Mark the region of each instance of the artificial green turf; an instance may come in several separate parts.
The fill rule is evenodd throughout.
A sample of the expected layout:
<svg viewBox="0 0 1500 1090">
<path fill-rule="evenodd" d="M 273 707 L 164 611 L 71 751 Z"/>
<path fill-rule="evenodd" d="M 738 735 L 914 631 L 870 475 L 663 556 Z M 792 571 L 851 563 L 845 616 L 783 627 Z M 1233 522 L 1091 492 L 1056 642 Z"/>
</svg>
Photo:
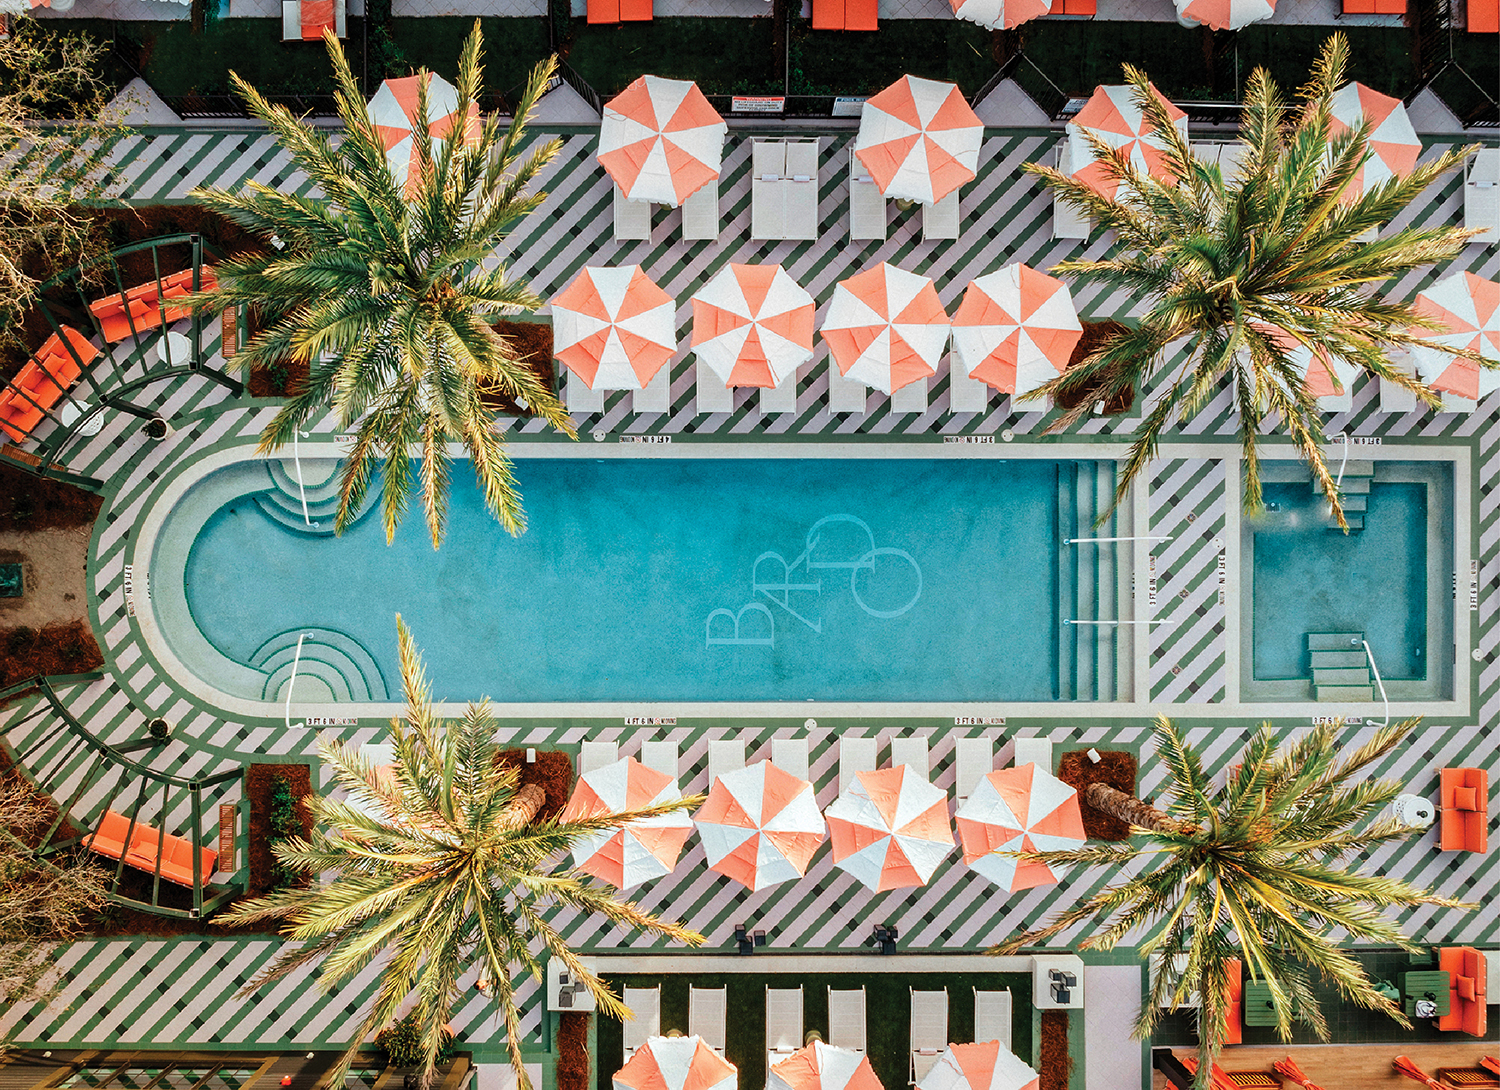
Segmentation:
<svg viewBox="0 0 1500 1090">
<path fill-rule="evenodd" d="M 572 20 L 568 63 L 606 99 L 643 74 L 696 80 L 707 94 L 768 93 L 780 90 L 772 47 L 773 24 L 770 18 L 737 19 L 684 17 L 618 24 L 589 24 L 582 18 Z"/>
<path fill-rule="evenodd" d="M 506 18 L 486 17 L 481 20 L 484 39 L 485 86 L 490 90 L 503 93 L 519 90 L 534 65 L 548 54 L 546 21 L 539 18 Z M 393 18 L 391 29 L 398 50 L 409 66 L 424 66 L 450 79 L 455 77 L 462 43 L 472 29 L 473 17 Z"/>
<path fill-rule="evenodd" d="M 827 989 L 866 988 L 867 1055 L 882 1085 L 891 1089 L 907 1085 L 909 1071 L 910 989 L 929 990 L 945 987 L 949 994 L 949 1038 L 953 1043 L 973 1040 L 973 990 L 1011 990 L 1013 1007 L 1012 1052 L 1028 1063 L 1033 1063 L 1031 984 L 1028 974 L 903 974 L 899 973 L 764 975 L 744 973 L 723 974 L 696 973 L 689 975 L 607 977 L 607 982 L 614 988 L 661 986 L 661 1031 L 688 1031 L 688 987 L 728 988 L 726 1058 L 738 1068 L 740 1087 L 763 1087 L 766 1076 L 765 1031 L 765 988 L 804 986 L 804 1026 L 828 1037 Z M 621 1023 L 603 1017 L 597 1021 L 596 1087 L 607 1090 L 624 1054 Z"/>
<path fill-rule="evenodd" d="M 796 18 L 791 31 L 790 90 L 795 94 L 870 95 L 907 74 L 957 83 L 966 95 L 975 92 L 996 70 L 990 51 L 991 33 L 968 20 L 881 20 L 878 33 L 812 30 L 807 22 Z"/>
</svg>

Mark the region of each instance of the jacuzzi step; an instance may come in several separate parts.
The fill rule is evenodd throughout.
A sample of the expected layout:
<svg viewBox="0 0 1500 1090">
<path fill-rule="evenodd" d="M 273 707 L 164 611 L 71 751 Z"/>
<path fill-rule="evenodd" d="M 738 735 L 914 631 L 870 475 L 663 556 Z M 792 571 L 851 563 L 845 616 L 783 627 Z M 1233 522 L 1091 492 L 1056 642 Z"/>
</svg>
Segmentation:
<svg viewBox="0 0 1500 1090">
<path fill-rule="evenodd" d="M 1346 471 L 1342 479 L 1339 483 L 1339 491 L 1344 495 L 1359 494 L 1367 494 L 1371 491 L 1372 478 L 1368 476 L 1353 475 Z M 1316 478 L 1311 478 L 1310 485 L 1313 493 L 1319 495 L 1323 493 L 1322 487 Z"/>
<path fill-rule="evenodd" d="M 1363 666 L 1358 668 L 1313 668 L 1313 681 L 1316 686 L 1324 687 L 1335 686 L 1359 686 L 1368 685 L 1370 678 L 1368 668 Z"/>
<path fill-rule="evenodd" d="M 1350 686 L 1331 685 L 1327 686 L 1315 686 L 1315 697 L 1318 702 L 1368 702 L 1373 700 L 1373 688 L 1369 686 Z"/>
<path fill-rule="evenodd" d="M 1346 515 L 1357 513 L 1363 513 L 1367 510 L 1368 495 L 1360 493 L 1342 495 L 1341 502 Z"/>
<path fill-rule="evenodd" d="M 1362 650 L 1364 637 L 1361 631 L 1351 633 L 1308 633 L 1306 638 L 1309 651 L 1344 651 L 1358 649 Z"/>
<path fill-rule="evenodd" d="M 1364 667 L 1367 661 L 1365 653 L 1362 648 L 1358 650 L 1341 650 L 1335 651 L 1317 650 L 1310 652 L 1311 666 L 1315 669 L 1328 669 Z"/>
</svg>

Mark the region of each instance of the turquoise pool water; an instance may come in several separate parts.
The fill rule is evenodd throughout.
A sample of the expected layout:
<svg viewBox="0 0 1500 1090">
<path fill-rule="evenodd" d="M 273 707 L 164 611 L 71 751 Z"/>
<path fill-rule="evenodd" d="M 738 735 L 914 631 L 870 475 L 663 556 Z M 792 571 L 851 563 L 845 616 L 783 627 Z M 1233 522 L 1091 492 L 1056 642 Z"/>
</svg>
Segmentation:
<svg viewBox="0 0 1500 1090">
<path fill-rule="evenodd" d="M 964 459 L 726 460 L 672 459 L 524 459 L 517 464 L 531 526 L 521 538 L 510 538 L 483 509 L 469 472 L 455 472 L 448 538 L 435 553 L 418 518 L 411 517 L 388 548 L 377 518 L 365 519 L 340 538 L 296 532 L 268 516 L 252 494 L 230 501 L 208 518 L 186 558 L 185 589 L 192 620 L 214 648 L 238 664 L 259 664 L 303 630 L 341 634 L 376 663 L 392 698 L 399 695 L 393 617 L 400 611 L 424 652 L 435 696 L 456 701 L 488 696 L 499 702 L 636 700 L 1013 701 L 1054 699 L 1057 686 L 1059 469 L 1074 463 Z"/>
</svg>

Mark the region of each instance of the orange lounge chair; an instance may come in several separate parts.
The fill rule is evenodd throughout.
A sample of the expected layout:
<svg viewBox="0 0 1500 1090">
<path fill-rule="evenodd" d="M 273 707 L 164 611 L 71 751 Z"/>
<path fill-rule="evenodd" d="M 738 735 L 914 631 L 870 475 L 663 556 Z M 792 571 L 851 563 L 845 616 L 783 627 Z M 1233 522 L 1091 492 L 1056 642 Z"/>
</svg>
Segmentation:
<svg viewBox="0 0 1500 1090">
<path fill-rule="evenodd" d="M 812 28 L 820 30 L 840 30 L 845 28 L 845 21 L 844 0 L 812 0 Z"/>
<path fill-rule="evenodd" d="M 21 443 L 41 421 L 47 411 L 61 400 L 65 392 L 81 377 L 82 369 L 98 357 L 98 350 L 79 330 L 63 325 L 22 368 L 0 393 L 0 429 L 12 440 Z"/>
<path fill-rule="evenodd" d="M 302 0 L 300 7 L 300 26 L 302 40 L 321 40 L 325 28 L 330 29 L 335 28 L 335 9 L 334 0 Z"/>
<path fill-rule="evenodd" d="M 868 31 L 876 31 L 878 27 L 878 0 L 844 0 L 844 26 L 845 30 Z"/>
<path fill-rule="evenodd" d="M 160 852 L 160 874 L 163 879 L 187 887 L 193 887 L 193 843 L 186 838 L 162 833 L 153 826 L 138 822 L 131 828 L 130 819 L 114 811 L 106 811 L 97 831 L 83 838 L 83 845 L 96 853 L 115 859 L 122 859 L 128 865 L 149 873 L 156 873 L 158 849 Z M 199 848 L 201 877 L 205 881 L 216 871 L 217 853 L 212 849 Z"/>
<path fill-rule="evenodd" d="M 1097 0 L 1053 0 L 1050 14 L 1093 18 L 1097 13 Z"/>
<path fill-rule="evenodd" d="M 1493 33 L 1500 32 L 1500 0 L 1467 0 L 1467 32 L 1472 33 Z"/>
<path fill-rule="evenodd" d="M 1484 954 L 1472 947 L 1444 947 L 1439 949 L 1439 968 L 1449 975 L 1450 1001 L 1450 1013 L 1437 1019 L 1437 1027 L 1441 1030 L 1459 1030 L 1478 1037 L 1485 1037 L 1487 1020 L 1487 962 Z"/>
<path fill-rule="evenodd" d="M 183 298 L 192 292 L 193 273 L 188 269 L 162 277 L 159 290 L 155 280 L 91 303 L 90 307 L 107 342 L 114 343 L 129 337 L 133 331 L 138 333 L 157 328 L 165 322 L 169 324 L 187 317 L 190 312 L 187 307 L 169 305 L 167 301 Z M 210 290 L 217 285 L 211 266 L 203 266 L 200 281 L 202 290 Z"/>
<path fill-rule="evenodd" d="M 1488 779 L 1486 770 L 1475 768 L 1447 768 L 1440 771 L 1440 848 L 1444 851 L 1470 851 L 1482 853 L 1487 851 L 1488 802 Z"/>
<path fill-rule="evenodd" d="M 1230 959 L 1226 965 L 1230 982 L 1227 1008 L 1226 1013 L 1225 1044 L 1242 1044 L 1243 976 L 1241 959 Z"/>
<path fill-rule="evenodd" d="M 587 22 L 591 24 L 607 24 L 620 22 L 620 13 L 619 0 L 588 0 L 587 7 Z"/>
</svg>

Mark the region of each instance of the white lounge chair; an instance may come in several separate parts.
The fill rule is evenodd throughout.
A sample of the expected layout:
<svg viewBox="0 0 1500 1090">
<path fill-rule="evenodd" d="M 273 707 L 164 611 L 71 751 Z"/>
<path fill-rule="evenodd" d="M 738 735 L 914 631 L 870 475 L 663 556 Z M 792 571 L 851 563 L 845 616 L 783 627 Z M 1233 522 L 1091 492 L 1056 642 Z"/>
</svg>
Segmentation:
<svg viewBox="0 0 1500 1090">
<path fill-rule="evenodd" d="M 581 744 L 579 764 L 580 772 L 587 773 L 612 764 L 618 760 L 618 745 L 613 742 L 585 741 Z"/>
<path fill-rule="evenodd" d="M 689 984 L 689 1000 L 688 1029 L 689 1035 L 700 1037 L 708 1047 L 722 1057 L 726 1048 L 727 988 L 699 988 Z"/>
<path fill-rule="evenodd" d="M 754 141 L 752 145 L 752 180 L 751 187 L 752 207 L 751 240 L 778 240 L 784 238 L 785 220 L 785 204 L 781 183 L 786 170 L 786 142 L 778 140 Z"/>
<path fill-rule="evenodd" d="M 948 996 L 946 990 L 932 991 L 920 991 L 910 989 L 911 1022 L 910 1043 L 910 1083 L 914 1085 L 920 1082 L 936 1063 L 948 1044 Z"/>
<path fill-rule="evenodd" d="M 604 409 L 605 391 L 591 389 L 579 375 L 570 370 L 566 374 L 565 397 L 567 407 L 570 412 L 587 413 L 599 413 Z"/>
<path fill-rule="evenodd" d="M 651 205 L 646 202 L 628 200 L 616 184 L 613 188 L 613 202 L 614 236 L 617 241 L 634 241 L 649 240 L 651 235 Z"/>
<path fill-rule="evenodd" d="M 665 740 L 651 740 L 643 742 L 639 761 L 647 767 L 676 779 L 679 774 L 679 756 L 678 745 L 675 741 Z"/>
<path fill-rule="evenodd" d="M 924 378 L 912 382 L 893 391 L 891 395 L 891 411 L 895 413 L 922 413 L 928 409 L 928 380 Z"/>
<path fill-rule="evenodd" d="M 954 413 L 983 412 L 987 410 L 991 387 L 981 380 L 970 377 L 955 352 L 950 358 L 949 397 L 949 412 Z"/>
<path fill-rule="evenodd" d="M 884 240 L 887 236 L 887 223 L 886 200 L 871 176 L 851 148 L 849 205 L 850 215 L 850 236 L 852 240 Z"/>
<path fill-rule="evenodd" d="M 733 388 L 726 386 L 725 381 L 710 368 L 699 360 L 694 363 L 695 373 L 695 401 L 697 412 L 701 414 L 733 412 L 735 396 Z"/>
<path fill-rule="evenodd" d="M 788 374 L 777 387 L 762 387 L 759 392 L 760 409 L 763 414 L 780 413 L 795 413 L 797 409 L 797 392 L 798 382 L 796 374 Z"/>
<path fill-rule="evenodd" d="M 1088 238 L 1091 228 L 1090 218 L 1081 213 L 1073 206 L 1054 195 L 1052 199 L 1053 215 L 1053 238 L 1080 240 Z M 1072 170 L 1070 146 L 1069 138 L 1065 135 L 1057 151 L 1056 164 L 1059 171 L 1065 175 L 1070 174 Z"/>
<path fill-rule="evenodd" d="M 1204 163 L 1218 165 L 1225 183 L 1230 183 L 1237 179 L 1244 160 L 1249 152 L 1247 146 L 1237 140 L 1230 142 L 1193 142 L 1190 146 L 1195 156 Z"/>
<path fill-rule="evenodd" d="M 857 380 L 848 379 L 840 372 L 836 363 L 830 354 L 828 362 L 828 387 L 829 409 L 831 413 L 863 413 L 867 411 L 868 386 Z"/>
<path fill-rule="evenodd" d="M 840 739 L 839 747 L 839 790 L 844 790 L 857 772 L 875 770 L 878 766 L 877 755 L 878 739 L 869 737 L 845 737 Z"/>
<path fill-rule="evenodd" d="M 745 767 L 745 751 L 744 742 L 740 740 L 709 741 L 707 762 L 709 787 L 711 788 L 717 778 L 725 773 Z"/>
<path fill-rule="evenodd" d="M 865 987 L 856 989 L 838 990 L 828 987 L 829 1045 L 861 1053 L 867 1051 L 867 1032 Z"/>
<path fill-rule="evenodd" d="M 719 179 L 714 178 L 683 200 L 681 207 L 683 239 L 688 240 L 716 240 L 720 233 L 720 204 Z"/>
<path fill-rule="evenodd" d="M 766 988 L 766 1043 L 768 1068 L 789 1057 L 803 1046 L 803 987 L 789 989 Z"/>
<path fill-rule="evenodd" d="M 783 218 L 783 239 L 816 240 L 819 229 L 819 143 L 815 141 L 793 141 L 785 145 L 785 176 L 781 184 L 784 211 Z"/>
<path fill-rule="evenodd" d="M 993 770 L 993 744 L 989 738 L 958 738 L 955 743 L 955 796 L 961 802 L 969 797 L 986 775 Z"/>
<path fill-rule="evenodd" d="M 1482 234 L 1475 236 L 1471 242 L 1492 244 L 1500 241 L 1500 148 L 1481 148 L 1467 166 L 1464 189 L 1464 224 L 1466 228 L 1483 230 Z"/>
<path fill-rule="evenodd" d="M 645 387 L 632 392 L 632 409 L 639 414 L 664 414 L 669 412 L 671 407 L 671 361 L 661 367 Z"/>
<path fill-rule="evenodd" d="M 1016 738 L 1014 750 L 1014 765 L 1018 767 L 1030 763 L 1051 774 L 1053 770 L 1051 741 L 1044 738 Z"/>
<path fill-rule="evenodd" d="M 805 780 L 809 780 L 809 763 L 808 740 L 803 738 L 773 738 L 771 762 L 784 771 Z"/>
<path fill-rule="evenodd" d="M 623 1023 L 624 1058 L 628 1062 L 635 1052 L 644 1045 L 649 1037 L 661 1036 L 660 986 L 649 988 L 633 988 L 626 986 L 623 991 L 623 1000 L 634 1016 Z"/>
<path fill-rule="evenodd" d="M 960 221 L 959 190 L 955 189 L 937 202 L 923 206 L 923 241 L 956 240 L 959 236 Z"/>
<path fill-rule="evenodd" d="M 1379 382 L 1379 410 L 1386 413 L 1408 413 L 1416 410 L 1420 404 L 1415 392 L 1382 378 Z M 1396 363 L 1398 368 L 1408 375 L 1415 375 L 1414 367 L 1409 363 Z"/>
<path fill-rule="evenodd" d="M 980 1043 L 997 1040 L 1009 1051 L 1012 1041 L 1012 993 L 1008 990 L 982 991 L 975 988 L 974 993 L 975 1006 L 974 1025 L 974 1041 Z"/>
<path fill-rule="evenodd" d="M 908 766 L 925 778 L 929 773 L 929 750 L 928 741 L 925 736 L 897 736 L 891 738 L 891 757 L 892 767 Z"/>
</svg>

